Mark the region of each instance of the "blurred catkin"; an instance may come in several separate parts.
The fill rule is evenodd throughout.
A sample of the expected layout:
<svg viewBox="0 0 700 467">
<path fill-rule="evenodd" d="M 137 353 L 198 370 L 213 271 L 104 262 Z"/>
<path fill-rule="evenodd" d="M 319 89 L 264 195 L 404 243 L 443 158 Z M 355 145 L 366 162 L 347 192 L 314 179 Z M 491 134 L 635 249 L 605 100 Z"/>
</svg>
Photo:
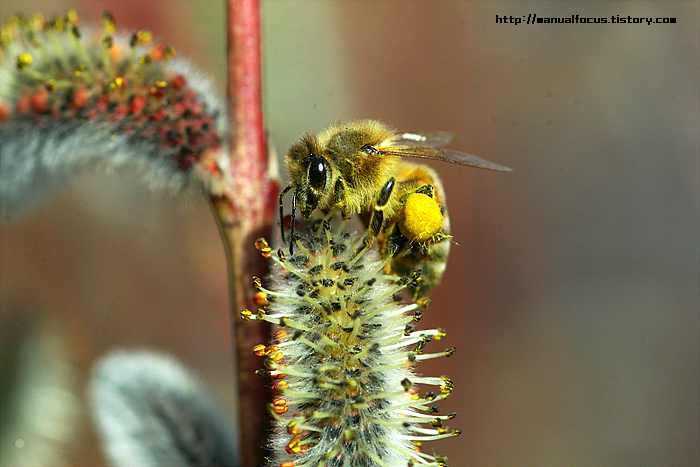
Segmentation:
<svg viewBox="0 0 700 467">
<path fill-rule="evenodd" d="M 4 220 L 21 216 L 68 182 L 71 176 L 83 170 L 125 168 L 138 173 L 152 188 L 166 188 L 178 191 L 205 182 L 213 192 L 221 172 L 224 123 L 220 103 L 212 93 L 208 80 L 188 62 L 178 58 L 174 49 L 162 43 L 154 43 L 150 33 L 144 30 L 129 35 L 117 32 L 114 20 L 109 12 L 104 12 L 101 28 L 81 27 L 76 13 L 71 12 L 46 21 L 40 13 L 29 17 L 13 15 L 0 28 L 0 214 Z"/>
</svg>

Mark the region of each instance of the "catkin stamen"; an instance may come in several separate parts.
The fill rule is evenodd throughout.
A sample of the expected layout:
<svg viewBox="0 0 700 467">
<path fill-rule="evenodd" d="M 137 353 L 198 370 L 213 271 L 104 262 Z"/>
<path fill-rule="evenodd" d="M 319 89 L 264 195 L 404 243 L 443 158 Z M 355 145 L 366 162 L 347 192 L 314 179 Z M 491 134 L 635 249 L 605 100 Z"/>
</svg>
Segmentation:
<svg viewBox="0 0 700 467">
<path fill-rule="evenodd" d="M 257 289 L 266 295 L 265 309 L 258 311 L 257 318 L 278 324 L 289 331 L 275 333 L 276 341 L 272 346 L 256 346 L 256 352 L 266 355 L 265 368 L 259 374 L 268 374 L 276 380 L 273 391 L 276 396 L 271 412 L 278 423 L 278 436 L 272 443 L 278 447 L 275 463 L 283 467 L 339 466 L 405 467 L 411 463 L 418 465 L 445 465 L 442 458 L 416 451 L 421 441 L 451 436 L 441 424 L 454 416 L 437 416 L 433 404 L 449 395 L 453 383 L 445 377 L 415 377 L 410 370 L 418 360 L 427 359 L 446 353 L 422 354 L 423 349 L 430 340 L 441 338 L 445 332 L 440 330 L 415 331 L 412 323 L 418 322 L 429 299 L 406 305 L 399 304 L 401 292 L 420 278 L 419 272 L 400 278 L 383 273 L 387 261 L 378 260 L 370 240 L 347 234 L 344 222 L 337 228 L 331 226 L 333 215 L 327 215 L 317 230 L 310 230 L 306 237 L 292 238 L 296 254 L 288 257 L 279 249 L 272 284 L 263 288 L 257 277 L 253 282 Z M 430 385 L 439 387 L 438 395 L 431 391 L 421 397 L 415 392 L 414 385 Z M 259 242 L 259 249 L 263 255 L 270 248 Z"/>
</svg>

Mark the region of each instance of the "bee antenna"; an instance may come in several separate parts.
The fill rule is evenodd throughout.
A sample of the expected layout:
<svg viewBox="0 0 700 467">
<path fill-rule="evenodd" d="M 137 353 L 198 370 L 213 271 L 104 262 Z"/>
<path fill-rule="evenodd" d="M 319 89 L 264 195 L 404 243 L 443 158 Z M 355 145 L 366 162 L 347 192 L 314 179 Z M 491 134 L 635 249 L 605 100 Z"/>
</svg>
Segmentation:
<svg viewBox="0 0 700 467">
<path fill-rule="evenodd" d="M 279 212 L 280 214 L 279 219 L 281 231 L 281 238 L 283 243 L 285 242 L 284 225 L 284 206 L 283 199 L 286 194 L 292 187 L 292 185 L 287 185 L 281 192 L 279 196 Z M 294 211 L 292 211 L 292 216 L 294 216 Z M 292 203 L 295 204 L 295 198 Z M 292 223 L 292 230 L 293 228 L 293 221 Z"/>
<path fill-rule="evenodd" d="M 290 237 L 290 255 L 293 255 L 293 243 L 292 239 L 294 238 L 295 234 L 295 214 L 297 207 L 297 190 L 295 189 L 292 195 L 292 209 L 291 214 Z"/>
</svg>

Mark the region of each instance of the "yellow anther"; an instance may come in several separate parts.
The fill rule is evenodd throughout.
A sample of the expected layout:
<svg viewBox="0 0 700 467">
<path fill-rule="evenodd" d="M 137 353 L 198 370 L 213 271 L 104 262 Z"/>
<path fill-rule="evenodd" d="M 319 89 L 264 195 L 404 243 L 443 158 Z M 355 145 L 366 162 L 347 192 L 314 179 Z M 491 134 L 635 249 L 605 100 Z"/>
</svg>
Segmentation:
<svg viewBox="0 0 700 467">
<path fill-rule="evenodd" d="M 270 258 L 271 256 L 271 248 L 267 242 L 265 238 L 260 238 L 256 240 L 255 245 L 261 255 L 265 258 Z"/>
<path fill-rule="evenodd" d="M 36 31 L 43 29 L 45 23 L 45 19 L 41 13 L 34 13 L 29 20 L 29 24 L 30 28 Z"/>
<path fill-rule="evenodd" d="M 67 23 L 71 24 L 75 24 L 77 23 L 79 18 L 77 12 L 74 10 L 69 10 L 66 14 L 65 18 Z"/>
<path fill-rule="evenodd" d="M 110 83 L 110 87 L 111 89 L 115 89 L 124 88 L 126 85 L 125 81 L 120 77 L 116 77 L 114 81 Z"/>
<path fill-rule="evenodd" d="M 102 16 L 103 23 L 104 27 L 104 33 L 107 34 L 112 34 L 115 30 L 115 24 L 112 13 L 109 11 L 105 11 Z"/>
<path fill-rule="evenodd" d="M 272 404 L 274 409 L 275 413 L 280 414 L 286 413 L 288 410 L 288 408 L 286 400 L 282 399 L 275 399 Z"/>
<path fill-rule="evenodd" d="M 136 33 L 137 43 L 141 45 L 145 45 L 149 44 L 152 40 L 152 35 L 149 31 L 145 30 L 140 30 L 137 34 Z"/>
<path fill-rule="evenodd" d="M 299 428 L 296 422 L 297 421 L 291 421 L 286 425 L 287 431 L 287 433 L 292 434 L 296 434 L 299 432 Z"/>
<path fill-rule="evenodd" d="M 59 16 L 60 17 L 55 17 L 53 21 L 53 26 L 55 31 L 60 32 L 64 31 L 66 26 L 66 22 L 64 18 Z"/>
<path fill-rule="evenodd" d="M 348 393 L 355 393 L 357 390 L 358 384 L 356 380 L 351 378 L 345 378 L 345 383 Z"/>
<path fill-rule="evenodd" d="M 23 69 L 29 65 L 33 62 L 33 58 L 31 54 L 27 53 L 22 53 L 17 56 L 17 68 L 19 69 Z"/>
<path fill-rule="evenodd" d="M 255 295 L 254 294 L 253 301 L 257 306 L 262 307 L 268 304 L 267 295 L 268 294 L 262 291 L 258 291 Z"/>
<path fill-rule="evenodd" d="M 115 43 L 114 42 L 112 46 L 109 50 L 109 51 L 108 55 L 110 60 L 114 63 L 118 62 L 121 58 L 122 54 L 122 48 L 119 44 Z"/>
<path fill-rule="evenodd" d="M 0 29 L 0 46 L 4 47 L 10 44 L 14 40 L 15 36 L 15 30 L 7 26 L 2 26 Z"/>
<path fill-rule="evenodd" d="M 272 392 L 274 396 L 279 396 L 284 395 L 284 394 L 288 388 L 288 384 L 285 380 L 281 380 L 272 385 Z"/>
<path fill-rule="evenodd" d="M 293 437 L 285 448 L 286 452 L 290 454 L 296 454 L 300 452 L 301 450 L 300 442 L 301 440 L 299 438 L 295 437 L 294 438 Z"/>
<path fill-rule="evenodd" d="M 450 395 L 453 388 L 454 387 L 446 386 L 441 386 L 440 388 L 441 394 L 443 399 L 446 399 Z"/>
<path fill-rule="evenodd" d="M 282 339 L 288 335 L 288 333 L 287 331 L 282 329 L 283 330 L 279 330 L 273 334 L 274 339 L 278 340 L 278 341 Z"/>
</svg>

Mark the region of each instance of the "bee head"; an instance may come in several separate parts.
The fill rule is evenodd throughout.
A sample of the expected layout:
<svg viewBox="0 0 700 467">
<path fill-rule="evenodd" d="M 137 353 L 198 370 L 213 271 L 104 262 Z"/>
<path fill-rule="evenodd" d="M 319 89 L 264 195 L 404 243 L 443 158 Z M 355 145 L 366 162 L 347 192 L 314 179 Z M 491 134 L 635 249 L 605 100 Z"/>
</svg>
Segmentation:
<svg viewBox="0 0 700 467">
<path fill-rule="evenodd" d="M 297 187 L 297 196 L 303 218 L 307 221 L 313 212 L 317 207 L 321 198 L 327 191 L 330 185 L 331 172 L 331 168 L 327 160 L 323 157 L 314 153 L 308 153 L 309 162 L 305 182 L 302 187 Z"/>
<path fill-rule="evenodd" d="M 305 134 L 302 139 L 291 147 L 286 158 L 286 162 L 290 176 L 290 181 L 293 186 L 295 199 L 305 220 L 308 220 L 323 198 L 330 191 L 331 183 L 332 169 L 327 159 L 320 155 L 322 151 L 315 137 L 311 134 Z"/>
</svg>

